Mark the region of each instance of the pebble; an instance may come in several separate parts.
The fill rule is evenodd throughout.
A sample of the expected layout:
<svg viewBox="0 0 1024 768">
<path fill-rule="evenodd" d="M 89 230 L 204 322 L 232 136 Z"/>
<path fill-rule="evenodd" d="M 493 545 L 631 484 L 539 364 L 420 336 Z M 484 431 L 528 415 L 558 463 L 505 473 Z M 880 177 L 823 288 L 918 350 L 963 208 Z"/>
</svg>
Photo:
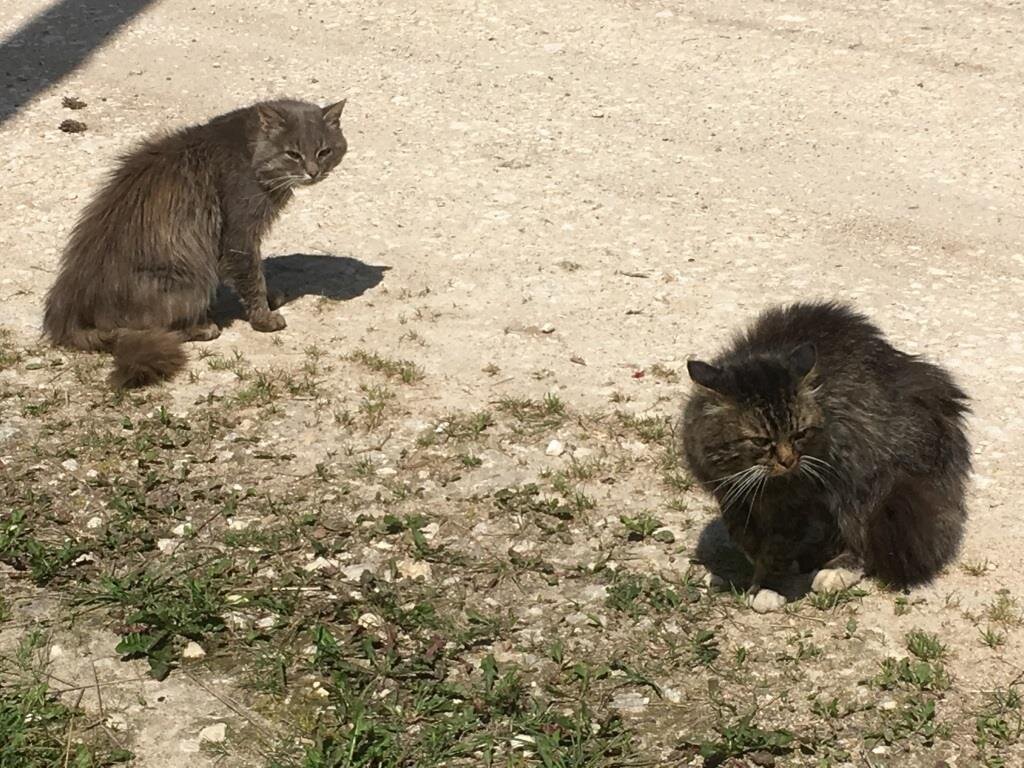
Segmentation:
<svg viewBox="0 0 1024 768">
<path fill-rule="evenodd" d="M 430 563 L 425 561 L 420 560 L 404 559 L 397 564 L 397 568 L 399 573 L 402 577 L 415 580 L 419 578 L 430 579 L 432 575 L 432 569 Z"/>
<path fill-rule="evenodd" d="M 205 650 L 197 643 L 193 641 L 189 641 L 182 651 L 182 658 L 187 659 L 200 659 L 206 656 Z"/>
<path fill-rule="evenodd" d="M 372 629 L 381 627 L 383 623 L 382 619 L 375 614 L 367 612 L 358 617 L 357 623 L 362 627 L 366 629 Z"/>
<path fill-rule="evenodd" d="M 303 569 L 307 572 L 314 572 L 324 570 L 332 570 L 337 568 L 337 563 L 324 557 L 320 556 L 305 565 Z"/>
<path fill-rule="evenodd" d="M 61 463 L 61 466 L 66 470 L 70 472 L 74 472 L 78 470 L 80 466 L 78 462 L 72 458 L 66 460 Z"/>
<path fill-rule="evenodd" d="M 361 563 L 345 567 L 341 572 L 345 579 L 350 581 L 359 582 L 361 579 L 363 574 L 367 572 L 372 573 L 371 567 L 365 563 Z"/>
<path fill-rule="evenodd" d="M 541 333 L 546 334 L 550 334 L 555 331 L 555 327 L 552 323 L 548 322 L 542 325 L 540 329 Z"/>
<path fill-rule="evenodd" d="M 219 743 L 226 740 L 227 731 L 227 727 L 225 723 L 215 723 L 204 728 L 200 731 L 199 736 L 200 742 L 205 741 L 215 743 Z"/>
<path fill-rule="evenodd" d="M 102 517 L 97 516 L 92 516 L 86 523 L 86 529 L 94 529 L 98 528 L 102 526 L 104 522 Z"/>
<path fill-rule="evenodd" d="M 647 707 L 650 701 L 649 697 L 636 693 L 623 693 L 615 696 L 611 703 L 612 707 L 624 712 L 637 713 L 644 711 Z"/>
<path fill-rule="evenodd" d="M 565 452 L 565 448 L 562 442 L 556 439 L 552 439 L 547 446 L 545 453 L 549 456 L 553 456 L 555 457 L 560 456 Z"/>
</svg>

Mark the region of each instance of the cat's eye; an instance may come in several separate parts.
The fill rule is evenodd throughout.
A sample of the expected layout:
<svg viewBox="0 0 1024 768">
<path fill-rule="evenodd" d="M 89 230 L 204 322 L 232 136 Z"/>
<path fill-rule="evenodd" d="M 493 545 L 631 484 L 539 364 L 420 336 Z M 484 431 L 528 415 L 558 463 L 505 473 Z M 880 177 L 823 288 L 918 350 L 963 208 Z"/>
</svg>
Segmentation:
<svg viewBox="0 0 1024 768">
<path fill-rule="evenodd" d="M 767 448 L 771 446 L 772 442 L 771 438 L 765 437 L 750 437 L 746 439 L 756 447 L 763 449 Z"/>
<path fill-rule="evenodd" d="M 331 154 L 332 150 L 330 147 L 324 147 L 318 151 L 317 156 L 319 158 L 326 158 Z"/>
<path fill-rule="evenodd" d="M 793 441 L 799 441 L 804 439 L 812 435 L 817 429 L 813 427 L 808 427 L 799 430 L 793 433 L 791 437 Z"/>
<path fill-rule="evenodd" d="M 286 150 L 285 153 L 290 159 L 296 160 L 300 160 L 303 158 L 299 152 L 292 150 Z"/>
</svg>

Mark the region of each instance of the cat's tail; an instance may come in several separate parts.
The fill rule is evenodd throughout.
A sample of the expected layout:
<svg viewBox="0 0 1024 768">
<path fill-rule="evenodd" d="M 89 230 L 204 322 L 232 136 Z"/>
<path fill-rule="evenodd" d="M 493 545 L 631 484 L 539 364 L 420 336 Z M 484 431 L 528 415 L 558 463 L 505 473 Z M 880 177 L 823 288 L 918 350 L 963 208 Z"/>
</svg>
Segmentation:
<svg viewBox="0 0 1024 768">
<path fill-rule="evenodd" d="M 142 387 L 172 378 L 186 366 L 187 357 L 183 348 L 184 337 L 180 332 L 160 329 L 138 330 L 119 329 L 108 347 L 114 358 L 114 369 L 107 380 L 113 388 L 122 389 Z"/>
</svg>

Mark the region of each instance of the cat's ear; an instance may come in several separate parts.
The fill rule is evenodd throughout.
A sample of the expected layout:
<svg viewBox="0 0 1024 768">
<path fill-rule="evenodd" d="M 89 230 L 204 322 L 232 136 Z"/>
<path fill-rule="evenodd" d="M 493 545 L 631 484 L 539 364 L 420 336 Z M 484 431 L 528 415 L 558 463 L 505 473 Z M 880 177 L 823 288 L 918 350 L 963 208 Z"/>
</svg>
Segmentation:
<svg viewBox="0 0 1024 768">
<path fill-rule="evenodd" d="M 816 349 L 813 343 L 808 342 L 800 345 L 793 349 L 789 356 L 789 369 L 797 378 L 802 379 L 806 377 L 814 367 L 816 362 Z"/>
<path fill-rule="evenodd" d="M 322 113 L 325 123 L 331 125 L 340 126 L 340 118 L 347 101 L 347 99 L 344 99 L 331 105 L 322 108 Z"/>
<path fill-rule="evenodd" d="M 691 360 L 687 362 L 687 370 L 692 381 L 701 386 L 720 393 L 724 393 L 724 378 L 723 371 L 719 368 L 698 360 Z"/>
<path fill-rule="evenodd" d="M 267 133 L 271 134 L 283 131 L 287 125 L 287 117 L 282 111 L 273 105 L 265 103 L 255 105 L 261 128 Z"/>
</svg>

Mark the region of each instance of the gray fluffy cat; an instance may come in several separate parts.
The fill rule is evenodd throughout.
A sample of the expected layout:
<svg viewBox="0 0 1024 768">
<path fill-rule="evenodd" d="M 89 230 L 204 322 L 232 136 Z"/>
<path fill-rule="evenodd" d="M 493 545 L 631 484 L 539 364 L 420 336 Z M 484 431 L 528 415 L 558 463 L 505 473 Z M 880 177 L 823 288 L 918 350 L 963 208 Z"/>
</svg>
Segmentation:
<svg viewBox="0 0 1024 768">
<path fill-rule="evenodd" d="M 284 329 L 286 320 L 269 305 L 260 252 L 261 240 L 292 195 L 292 188 L 317 183 L 338 165 L 348 148 L 339 123 L 345 100 L 323 108 L 301 101 L 281 100 L 259 103 L 146 142 L 124 157 L 93 201 L 86 207 L 63 253 L 58 276 L 46 299 L 44 330 L 54 344 L 84 350 L 106 350 L 114 354 L 115 368 L 109 380 L 116 387 L 142 386 L 172 376 L 185 365 L 183 341 L 215 339 L 221 330 L 209 317 L 210 304 L 221 281 L 229 282 L 239 295 L 252 328 L 262 332 Z"/>
<path fill-rule="evenodd" d="M 800 303 L 767 311 L 712 362 L 690 361 L 687 369 L 697 387 L 686 407 L 682 426 L 686 461 L 693 476 L 716 498 L 731 537 L 753 563 L 755 590 L 764 578 L 791 570 L 794 560 L 802 572 L 818 570 L 813 588 L 820 591 L 850 587 L 865 571 L 901 588 L 926 582 L 957 555 L 966 518 L 964 491 L 970 468 L 970 448 L 963 428 L 968 398 L 944 369 L 891 347 L 877 327 L 845 305 L 830 303 Z"/>
</svg>

